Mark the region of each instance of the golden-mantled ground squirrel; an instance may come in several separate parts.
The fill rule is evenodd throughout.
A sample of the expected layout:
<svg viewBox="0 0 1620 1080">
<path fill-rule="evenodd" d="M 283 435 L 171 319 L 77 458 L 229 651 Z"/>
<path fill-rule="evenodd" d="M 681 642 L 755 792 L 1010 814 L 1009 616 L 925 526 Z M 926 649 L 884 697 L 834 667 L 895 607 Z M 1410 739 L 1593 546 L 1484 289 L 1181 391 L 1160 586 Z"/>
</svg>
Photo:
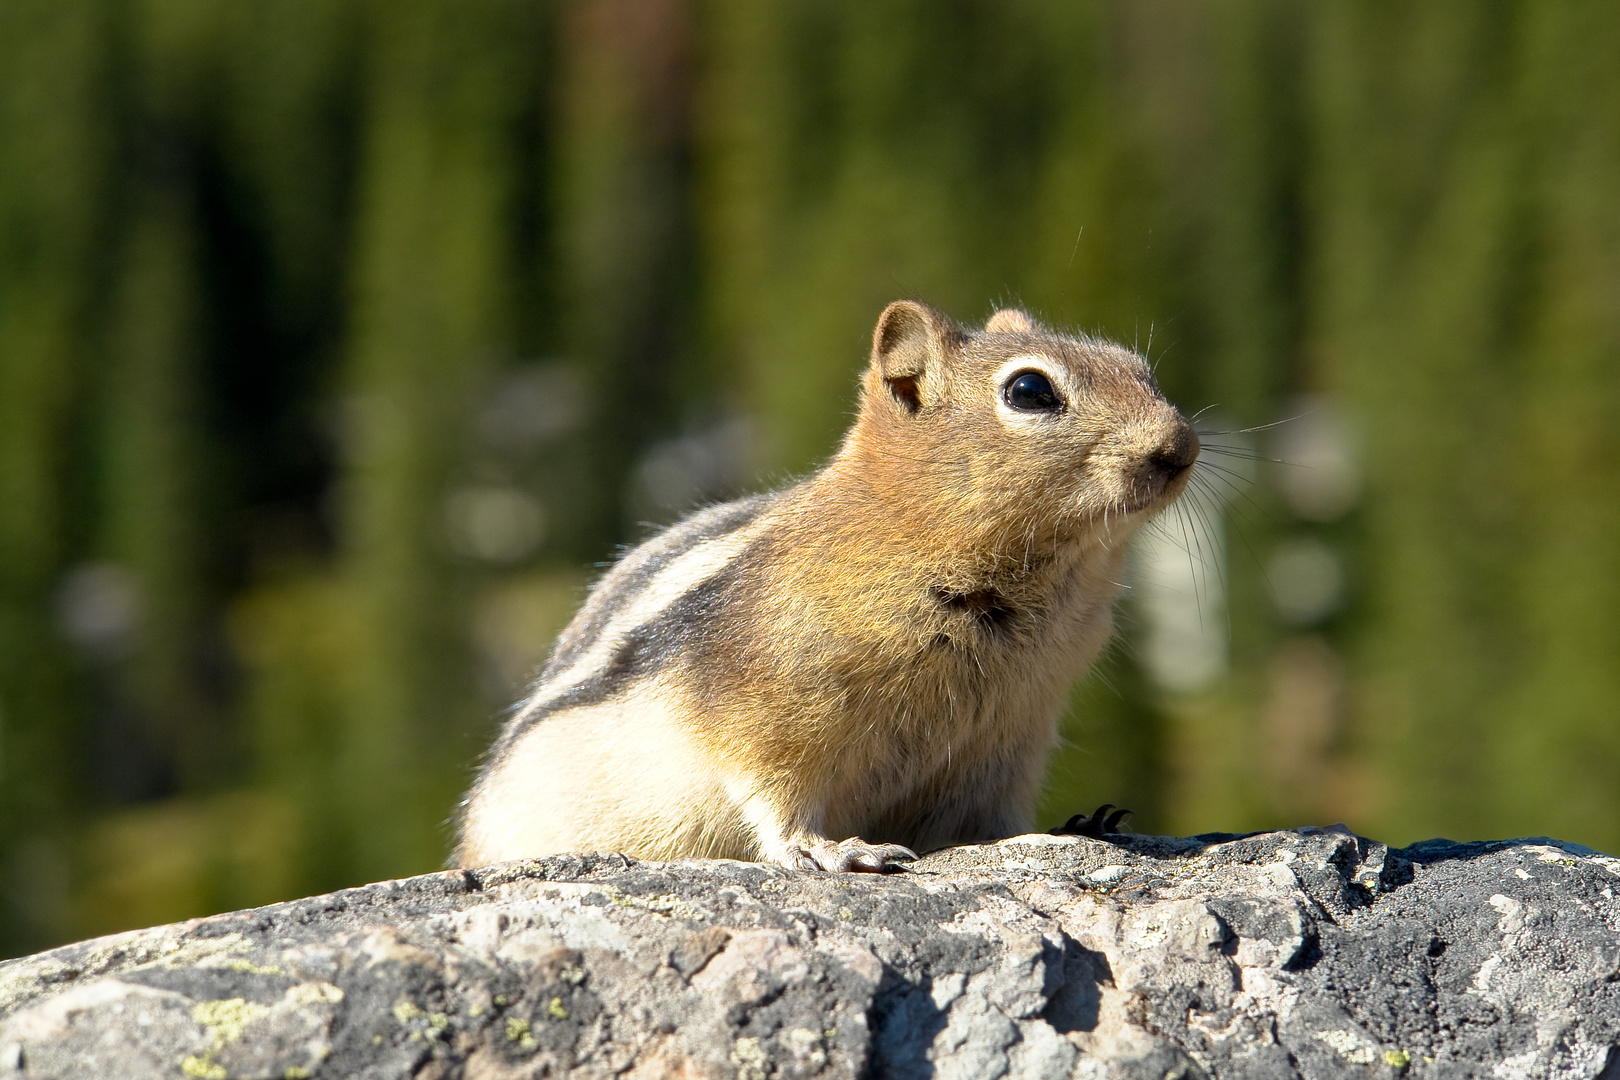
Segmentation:
<svg viewBox="0 0 1620 1080">
<path fill-rule="evenodd" d="M 998 311 L 980 331 L 964 329 L 925 304 L 893 302 L 878 319 L 856 421 L 828 466 L 791 488 L 704 509 L 633 549 L 602 578 L 561 638 L 532 691 L 507 723 L 466 802 L 458 860 L 465 866 L 573 850 L 617 850 L 640 858 L 717 857 L 767 860 L 793 869 L 881 870 L 912 852 L 1027 832 L 1068 688 L 1108 639 L 1129 535 L 1182 491 L 1200 447 L 1190 424 L 1162 397 L 1143 358 L 1110 342 L 1051 333 L 1019 310 Z"/>
</svg>

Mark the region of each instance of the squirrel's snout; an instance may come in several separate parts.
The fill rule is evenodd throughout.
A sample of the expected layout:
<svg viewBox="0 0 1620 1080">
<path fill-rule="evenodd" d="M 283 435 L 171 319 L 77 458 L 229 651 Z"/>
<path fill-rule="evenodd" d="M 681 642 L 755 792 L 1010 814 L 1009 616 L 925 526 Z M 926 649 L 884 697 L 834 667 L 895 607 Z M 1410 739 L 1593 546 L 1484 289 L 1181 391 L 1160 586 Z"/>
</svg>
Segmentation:
<svg viewBox="0 0 1620 1080">
<path fill-rule="evenodd" d="M 1200 443 L 1190 424 L 1178 416 L 1174 421 L 1172 429 L 1148 455 L 1149 464 L 1172 477 L 1179 475 L 1194 464 L 1200 453 Z"/>
</svg>

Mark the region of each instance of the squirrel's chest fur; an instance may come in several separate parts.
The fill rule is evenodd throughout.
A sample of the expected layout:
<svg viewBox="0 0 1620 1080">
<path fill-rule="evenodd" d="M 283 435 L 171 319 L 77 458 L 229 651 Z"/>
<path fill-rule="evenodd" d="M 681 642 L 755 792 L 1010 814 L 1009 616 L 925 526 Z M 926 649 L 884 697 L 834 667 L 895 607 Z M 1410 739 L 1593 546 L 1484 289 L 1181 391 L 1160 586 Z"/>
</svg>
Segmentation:
<svg viewBox="0 0 1620 1080">
<path fill-rule="evenodd" d="M 822 788 L 831 806 L 860 806 L 867 816 L 945 783 L 981 772 L 997 759 L 1043 754 L 1055 740 L 1054 722 L 1074 673 L 1084 667 L 1108 639 L 1119 557 L 1103 549 L 1063 549 L 1014 557 L 932 562 L 917 557 L 916 547 L 852 529 L 833 543 L 817 540 L 836 531 L 794 528 L 802 493 L 787 492 L 763 516 L 767 527 L 731 561 L 722 596 L 675 662 L 703 717 L 727 716 L 728 724 L 699 726 L 717 754 L 753 772 Z M 851 820 L 852 832 L 869 827 Z"/>
</svg>

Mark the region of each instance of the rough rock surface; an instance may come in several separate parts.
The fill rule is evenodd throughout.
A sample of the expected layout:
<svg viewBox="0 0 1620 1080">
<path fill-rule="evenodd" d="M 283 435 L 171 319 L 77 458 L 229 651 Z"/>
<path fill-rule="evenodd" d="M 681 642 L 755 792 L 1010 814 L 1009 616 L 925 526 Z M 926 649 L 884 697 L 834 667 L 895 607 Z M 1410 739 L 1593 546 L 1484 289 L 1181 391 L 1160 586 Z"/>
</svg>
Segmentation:
<svg viewBox="0 0 1620 1080">
<path fill-rule="evenodd" d="M 431 875 L 81 943 L 0 966 L 0 1077 L 536 1077 L 1059 1077 L 1620 1077 L 1620 860 L 1548 839 L 1466 844 L 1435 840 L 1396 851 L 1337 829 L 1181 839 L 1127 835 L 1116 842 L 1037 836 L 940 852 L 890 877 L 802 874 L 739 862 L 638 863 L 613 854 L 569 857 Z"/>
</svg>

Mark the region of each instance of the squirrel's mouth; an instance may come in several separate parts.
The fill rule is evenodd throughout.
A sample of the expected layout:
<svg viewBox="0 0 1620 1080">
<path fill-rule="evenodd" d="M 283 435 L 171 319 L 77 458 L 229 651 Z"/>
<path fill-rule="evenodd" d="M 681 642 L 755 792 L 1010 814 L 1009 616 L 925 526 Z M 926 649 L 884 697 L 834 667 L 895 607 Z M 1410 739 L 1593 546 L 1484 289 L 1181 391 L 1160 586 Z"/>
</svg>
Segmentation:
<svg viewBox="0 0 1620 1080">
<path fill-rule="evenodd" d="M 1107 513 L 1115 518 L 1152 514 L 1161 509 L 1171 501 L 1161 495 L 1135 500 L 1124 500 L 1109 508 Z"/>
<path fill-rule="evenodd" d="M 1161 494 L 1137 498 L 1112 500 L 1088 511 L 1086 516 L 1095 527 L 1118 523 L 1123 523 L 1130 519 L 1147 517 L 1163 509 L 1171 500 L 1164 498 Z"/>
<path fill-rule="evenodd" d="M 1151 515 L 1163 510 L 1176 500 L 1186 487 L 1190 479 L 1190 467 L 1162 481 L 1155 490 L 1122 498 L 1109 507 L 1106 512 L 1113 516 Z"/>
</svg>

